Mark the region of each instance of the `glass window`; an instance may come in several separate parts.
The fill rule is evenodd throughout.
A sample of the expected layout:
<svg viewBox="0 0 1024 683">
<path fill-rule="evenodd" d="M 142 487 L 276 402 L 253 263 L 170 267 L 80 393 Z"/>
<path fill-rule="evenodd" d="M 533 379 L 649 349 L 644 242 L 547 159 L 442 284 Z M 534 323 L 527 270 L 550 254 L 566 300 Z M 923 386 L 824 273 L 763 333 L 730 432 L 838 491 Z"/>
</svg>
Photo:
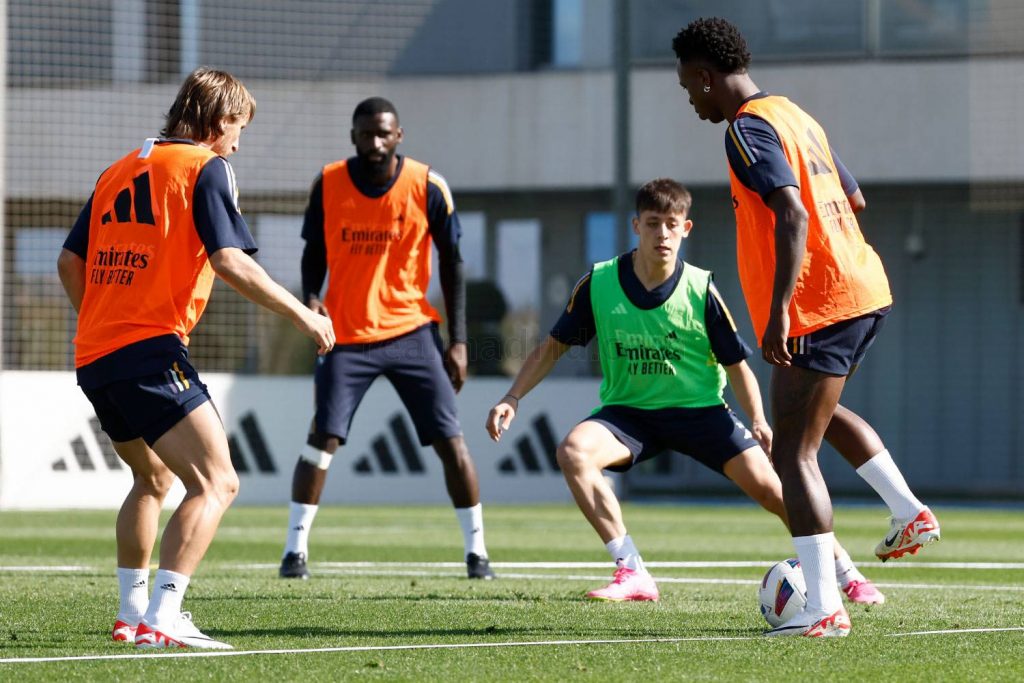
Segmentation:
<svg viewBox="0 0 1024 683">
<path fill-rule="evenodd" d="M 552 58 L 553 65 L 557 67 L 566 67 L 579 66 L 582 60 L 583 48 L 583 0 L 553 0 L 553 24 L 552 39 L 553 43 Z"/>
</svg>

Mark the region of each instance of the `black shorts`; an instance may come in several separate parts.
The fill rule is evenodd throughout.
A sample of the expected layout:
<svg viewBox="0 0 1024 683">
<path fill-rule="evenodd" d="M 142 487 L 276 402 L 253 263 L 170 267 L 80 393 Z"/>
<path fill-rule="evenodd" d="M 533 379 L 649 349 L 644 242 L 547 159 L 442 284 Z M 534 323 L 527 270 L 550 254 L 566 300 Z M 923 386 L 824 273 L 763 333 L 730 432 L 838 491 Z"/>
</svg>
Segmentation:
<svg viewBox="0 0 1024 683">
<path fill-rule="evenodd" d="M 314 428 L 318 434 L 337 436 L 345 444 L 356 409 L 376 377 L 383 375 L 391 382 L 413 420 L 421 445 L 429 445 L 438 439 L 456 436 L 462 433 L 457 414 L 454 390 L 443 364 L 440 338 L 435 324 L 429 324 L 397 338 L 375 343 L 340 346 L 319 360 L 315 373 L 316 410 Z"/>
<path fill-rule="evenodd" d="M 613 471 L 626 471 L 636 464 L 649 459 L 667 450 L 676 451 L 693 458 L 710 469 L 721 474 L 727 461 L 745 451 L 758 445 L 750 432 L 726 405 L 697 408 L 670 408 L 649 410 L 617 405 L 603 407 L 586 419 L 603 424 L 630 452 L 634 461 L 628 465 L 607 468 Z"/>
<path fill-rule="evenodd" d="M 891 309 L 891 305 L 870 313 L 834 324 L 799 337 L 792 337 L 787 340 L 787 348 L 792 356 L 791 364 L 802 368 L 836 376 L 848 376 L 853 374 L 873 343 L 887 316 Z"/>
<path fill-rule="evenodd" d="M 173 362 L 164 372 L 115 381 L 101 386 L 82 389 L 92 404 L 103 429 L 113 442 L 127 442 L 141 437 L 150 446 L 188 414 L 211 399 L 206 386 L 200 379 L 195 369 L 187 360 L 180 359 Z"/>
</svg>

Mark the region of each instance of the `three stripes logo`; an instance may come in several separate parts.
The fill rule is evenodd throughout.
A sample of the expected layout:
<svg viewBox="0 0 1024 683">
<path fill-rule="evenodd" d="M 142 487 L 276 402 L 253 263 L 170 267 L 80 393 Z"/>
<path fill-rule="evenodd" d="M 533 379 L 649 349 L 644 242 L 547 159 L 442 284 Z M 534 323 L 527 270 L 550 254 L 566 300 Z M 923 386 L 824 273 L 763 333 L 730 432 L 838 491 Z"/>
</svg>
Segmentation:
<svg viewBox="0 0 1024 683">
<path fill-rule="evenodd" d="M 104 213 L 101 220 L 102 225 L 113 222 L 156 225 L 152 204 L 150 175 L 148 171 L 134 178 L 130 187 L 126 187 L 119 192 L 115 198 L 112 208 Z"/>
<path fill-rule="evenodd" d="M 98 461 L 107 471 L 114 471 L 124 469 L 124 466 L 115 451 L 111 441 L 100 425 L 99 419 L 94 416 L 89 419 L 90 429 L 100 450 L 100 457 Z M 97 471 L 97 464 L 89 450 L 83 437 L 79 434 L 70 443 L 72 454 L 80 471 Z M 64 457 L 52 462 L 51 469 L 54 471 L 69 471 L 68 463 Z"/>
<path fill-rule="evenodd" d="M 108 471 L 118 471 L 126 468 L 117 454 L 110 439 L 102 429 L 98 419 L 94 416 L 89 419 L 89 426 L 96 443 L 100 449 L 100 459 L 95 459 L 82 435 L 76 436 L 70 443 L 73 458 L 80 471 L 96 471 L 99 465 Z M 247 445 L 258 472 L 272 474 L 278 472 L 275 463 L 253 411 L 242 416 L 240 421 L 241 437 Z M 243 451 L 239 436 L 233 433 L 228 436 L 229 451 L 232 464 L 238 474 L 246 474 L 252 471 Z M 69 471 L 69 465 L 66 458 L 60 458 L 51 464 L 52 471 Z"/>
<path fill-rule="evenodd" d="M 354 461 L 353 472 L 359 475 L 372 475 L 375 471 L 387 475 L 400 475 L 399 465 L 388 439 L 388 433 L 383 433 L 374 438 L 371 443 L 371 454 L 363 454 Z M 412 475 L 426 475 L 425 467 L 420 457 L 419 450 L 412 438 L 411 433 L 401 413 L 394 413 L 389 420 L 389 432 L 396 445 L 406 472 Z"/>
<path fill-rule="evenodd" d="M 547 415 L 542 413 L 531 422 L 531 430 L 534 436 L 539 443 L 543 457 L 539 457 L 529 435 L 520 436 L 514 443 L 515 453 L 508 455 L 499 461 L 498 470 L 504 475 L 516 475 L 522 472 L 529 475 L 561 472 L 556 459 L 557 443 Z"/>
<path fill-rule="evenodd" d="M 240 418 L 241 434 L 255 463 L 255 467 L 259 473 L 273 474 L 277 472 L 276 466 L 265 439 L 257 421 L 255 413 L 250 411 Z M 235 471 L 239 474 L 249 474 L 252 470 L 244 456 L 239 437 L 235 432 L 228 435 L 228 442 L 231 461 Z"/>
</svg>

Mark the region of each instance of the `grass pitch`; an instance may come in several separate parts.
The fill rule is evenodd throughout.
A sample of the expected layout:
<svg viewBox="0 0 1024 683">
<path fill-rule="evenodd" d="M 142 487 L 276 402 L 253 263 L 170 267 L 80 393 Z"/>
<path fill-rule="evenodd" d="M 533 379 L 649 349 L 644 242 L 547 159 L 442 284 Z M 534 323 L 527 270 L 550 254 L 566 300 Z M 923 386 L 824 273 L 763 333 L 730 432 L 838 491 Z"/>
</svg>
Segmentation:
<svg viewBox="0 0 1024 683">
<path fill-rule="evenodd" d="M 765 625 L 757 610 L 756 584 L 769 565 L 794 554 L 788 537 L 775 519 L 752 506 L 625 505 L 626 521 L 662 589 L 658 604 L 608 604 L 583 601 L 583 593 L 608 581 L 612 569 L 601 543 L 573 506 L 487 506 L 485 511 L 489 551 L 500 580 L 471 583 L 464 578 L 460 535 L 452 510 L 441 507 L 323 507 L 316 521 L 311 546 L 313 579 L 305 583 L 276 578 L 287 517 L 286 509 L 236 508 L 230 510 L 184 601 L 202 630 L 235 646 L 232 656 L 207 656 L 199 651 L 142 654 L 108 640 L 117 605 L 112 512 L 0 513 L 0 680 L 407 680 L 411 681 L 698 680 L 756 681 L 801 678 L 852 681 L 1024 680 L 1024 510 L 973 510 L 936 506 L 944 539 L 913 558 L 878 565 L 870 551 L 888 528 L 882 507 L 837 507 L 835 529 L 855 560 L 889 597 L 881 607 L 849 607 L 854 629 L 849 638 L 821 641 L 761 638 Z"/>
</svg>

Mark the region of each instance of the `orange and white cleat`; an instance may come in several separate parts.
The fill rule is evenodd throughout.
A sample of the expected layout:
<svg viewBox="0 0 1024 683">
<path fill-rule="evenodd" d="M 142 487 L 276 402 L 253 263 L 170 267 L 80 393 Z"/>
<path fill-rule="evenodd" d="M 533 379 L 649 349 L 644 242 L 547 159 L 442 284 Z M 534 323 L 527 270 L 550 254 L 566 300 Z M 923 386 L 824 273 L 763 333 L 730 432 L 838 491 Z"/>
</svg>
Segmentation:
<svg viewBox="0 0 1024 683">
<path fill-rule="evenodd" d="M 637 571 L 620 565 L 615 571 L 612 582 L 602 588 L 591 591 L 586 594 L 587 599 L 617 602 L 630 601 L 659 601 L 659 592 L 656 584 L 649 573 Z"/>
<path fill-rule="evenodd" d="M 796 636 L 813 638 L 832 637 L 844 637 L 850 634 L 851 628 L 851 622 L 845 609 L 842 608 L 828 615 L 815 617 L 802 611 L 786 622 L 775 628 L 765 631 L 765 635 L 770 637 L 785 636 Z"/>
<path fill-rule="evenodd" d="M 204 634 L 193 624 L 191 614 L 183 611 L 170 626 L 152 626 L 143 621 L 138 625 L 134 642 L 137 648 L 150 649 L 183 648 L 189 647 L 203 649 L 233 649 L 231 645 L 215 640 Z"/>
<path fill-rule="evenodd" d="M 137 626 L 121 620 L 117 618 L 112 631 L 112 641 L 118 642 L 134 643 L 136 634 Z"/>
<path fill-rule="evenodd" d="M 925 508 L 910 520 L 891 518 L 890 533 L 875 547 L 875 555 L 884 562 L 890 559 L 897 559 L 907 554 L 917 554 L 923 545 L 940 540 L 940 529 L 938 521 L 930 509 Z"/>
</svg>

